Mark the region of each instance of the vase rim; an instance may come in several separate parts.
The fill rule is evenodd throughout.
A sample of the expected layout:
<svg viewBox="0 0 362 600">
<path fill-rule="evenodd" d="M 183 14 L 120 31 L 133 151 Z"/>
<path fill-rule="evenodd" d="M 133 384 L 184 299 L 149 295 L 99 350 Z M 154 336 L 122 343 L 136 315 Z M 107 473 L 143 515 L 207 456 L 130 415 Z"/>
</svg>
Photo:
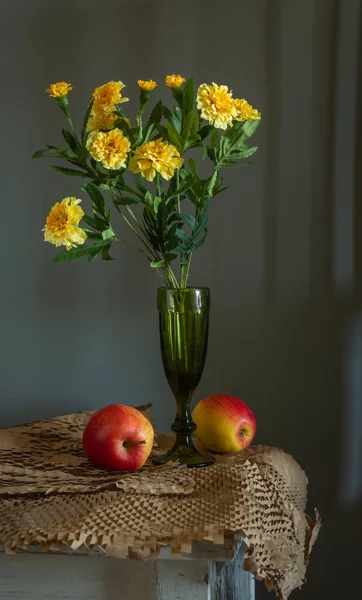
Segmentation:
<svg viewBox="0 0 362 600">
<path fill-rule="evenodd" d="M 189 291 L 209 291 L 210 289 L 209 287 L 201 286 L 202 287 L 192 286 L 188 286 L 185 288 L 173 288 L 162 286 L 161 286 L 157 289 L 162 290 L 166 290 L 175 292 L 180 291 L 184 291 L 182 292 Z"/>
</svg>

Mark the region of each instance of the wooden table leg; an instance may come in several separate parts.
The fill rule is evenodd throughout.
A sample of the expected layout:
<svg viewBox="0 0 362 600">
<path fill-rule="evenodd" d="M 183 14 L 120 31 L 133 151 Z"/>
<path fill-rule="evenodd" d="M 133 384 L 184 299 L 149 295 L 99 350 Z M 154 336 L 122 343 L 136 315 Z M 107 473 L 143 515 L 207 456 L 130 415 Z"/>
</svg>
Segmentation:
<svg viewBox="0 0 362 600">
<path fill-rule="evenodd" d="M 243 569 L 244 557 L 246 549 L 245 544 L 241 543 L 236 553 L 235 558 L 231 561 L 225 562 L 209 561 L 208 591 L 208 600 L 255 600 L 255 584 L 254 579 L 251 574 Z"/>
</svg>

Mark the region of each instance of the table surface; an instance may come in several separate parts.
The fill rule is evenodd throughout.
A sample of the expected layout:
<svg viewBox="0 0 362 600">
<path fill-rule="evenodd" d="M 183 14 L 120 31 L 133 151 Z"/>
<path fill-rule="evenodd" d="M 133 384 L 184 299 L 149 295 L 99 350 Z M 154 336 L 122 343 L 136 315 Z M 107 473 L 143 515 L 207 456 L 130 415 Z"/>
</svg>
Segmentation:
<svg viewBox="0 0 362 600">
<path fill-rule="evenodd" d="M 277 591 L 279 597 L 284 598 L 305 582 L 307 559 L 318 534 L 320 523 L 318 513 L 314 522 L 305 514 L 307 497 L 307 478 L 300 466 L 283 450 L 262 446 L 251 446 L 237 455 L 218 457 L 215 465 L 207 469 L 189 469 L 172 465 L 157 468 L 147 465 L 137 473 L 119 473 L 105 472 L 95 468 L 85 458 L 81 443 L 82 433 L 90 418 L 90 413 L 77 413 L 0 431 L 0 493 L 3 499 L 0 505 L 0 541 L 6 544 L 7 551 L 24 552 L 30 544 L 39 544 L 44 552 L 71 548 L 82 552 L 94 548 L 112 557 L 153 558 L 156 549 L 171 546 L 174 552 L 191 552 L 193 540 L 211 540 L 222 545 L 228 532 L 244 532 L 249 550 L 245 563 L 255 576 Z M 217 563 L 230 561 L 233 555 L 223 546 L 219 556 L 204 556 L 197 559 Z M 158 434 L 156 452 L 165 451 L 171 437 Z"/>
</svg>

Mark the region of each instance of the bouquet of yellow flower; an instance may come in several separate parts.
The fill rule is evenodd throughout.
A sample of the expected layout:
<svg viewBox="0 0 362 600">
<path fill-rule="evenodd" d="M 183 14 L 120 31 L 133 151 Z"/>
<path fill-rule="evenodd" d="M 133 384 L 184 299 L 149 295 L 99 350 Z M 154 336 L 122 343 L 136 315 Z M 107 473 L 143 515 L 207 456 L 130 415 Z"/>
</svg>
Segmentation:
<svg viewBox="0 0 362 600">
<path fill-rule="evenodd" d="M 144 116 L 147 104 L 157 84 L 151 80 L 139 80 L 140 96 L 139 110 L 134 125 L 123 110 L 123 104 L 129 100 L 121 94 L 125 86 L 121 81 L 111 81 L 96 88 L 86 111 L 80 135 L 75 129 L 72 121 L 68 96 L 73 87 L 64 81 L 53 84 L 46 91 L 53 97 L 68 120 L 69 129 L 61 129 L 66 147 L 48 146 L 34 154 L 33 159 L 47 155 L 71 163 L 72 167 L 52 166 L 53 170 L 66 176 L 78 176 L 87 180 L 81 188 L 91 199 L 89 214 L 85 214 L 80 205 L 82 201 L 74 196 L 67 197 L 53 206 L 47 218 L 44 230 L 44 239 L 56 246 L 65 246 L 65 250 L 57 254 L 54 260 L 58 262 L 69 261 L 87 255 L 89 262 L 97 257 L 111 261 L 110 251 L 112 244 L 119 241 L 113 225 L 110 204 L 136 236 L 135 248 L 144 255 L 160 276 L 167 288 L 186 288 L 192 253 L 204 242 L 207 235 L 209 201 L 224 189 L 220 169 L 245 165 L 246 159 L 256 152 L 257 146 L 249 146 L 248 142 L 258 127 L 262 115 L 245 100 L 234 98 L 226 85 L 201 84 L 196 93 L 192 77 L 187 80 L 179 75 L 168 75 L 165 84 L 171 90 L 175 105 L 171 109 L 158 100 L 146 120 Z M 193 157 L 186 164 L 185 153 L 192 148 L 200 148 L 203 159 L 211 161 L 210 176 L 201 179 Z M 172 265 L 176 259 L 180 260 L 180 279 L 176 275 Z M 191 211 L 182 208 L 191 205 Z"/>
</svg>

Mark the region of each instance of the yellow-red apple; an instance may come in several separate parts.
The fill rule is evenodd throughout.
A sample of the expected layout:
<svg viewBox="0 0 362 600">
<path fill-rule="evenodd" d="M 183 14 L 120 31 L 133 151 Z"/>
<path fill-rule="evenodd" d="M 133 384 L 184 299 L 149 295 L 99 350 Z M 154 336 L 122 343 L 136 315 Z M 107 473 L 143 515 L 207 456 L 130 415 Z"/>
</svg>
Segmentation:
<svg viewBox="0 0 362 600">
<path fill-rule="evenodd" d="M 153 446 L 154 432 L 152 425 L 144 415 L 135 408 L 119 404 L 111 404 L 99 410 L 92 416 L 83 433 L 83 449 L 90 462 L 98 467 L 110 470 L 135 470 L 141 468 L 149 456 Z"/>
<path fill-rule="evenodd" d="M 207 449 L 221 453 L 231 453 L 240 451 L 247 447 L 252 441 L 256 432 L 256 420 L 250 408 L 241 400 L 229 395 L 215 394 L 201 400 L 196 406 L 192 413 L 192 417 L 197 427 L 195 432 L 195 436 Z"/>
</svg>

